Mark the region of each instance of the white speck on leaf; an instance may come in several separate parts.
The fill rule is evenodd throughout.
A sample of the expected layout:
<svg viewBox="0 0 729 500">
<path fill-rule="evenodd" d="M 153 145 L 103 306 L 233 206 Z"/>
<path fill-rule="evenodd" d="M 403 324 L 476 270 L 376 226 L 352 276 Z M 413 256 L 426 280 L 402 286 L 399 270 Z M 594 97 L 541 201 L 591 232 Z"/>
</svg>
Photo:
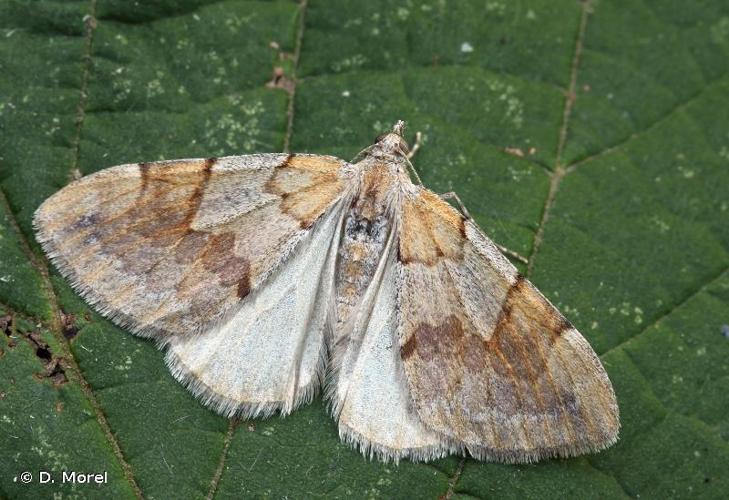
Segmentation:
<svg viewBox="0 0 729 500">
<path fill-rule="evenodd" d="M 529 169 L 517 169 L 510 165 L 507 169 L 511 178 L 515 182 L 519 182 L 523 179 L 532 175 L 532 171 Z"/>
<path fill-rule="evenodd" d="M 666 222 L 654 215 L 650 220 L 659 230 L 660 233 L 663 234 L 670 230 L 670 227 Z"/>
<path fill-rule="evenodd" d="M 679 165 L 678 169 L 682 174 L 684 178 L 689 179 L 693 178 L 695 175 L 695 171 Z"/>
<path fill-rule="evenodd" d="M 164 93 L 164 89 L 162 85 L 160 79 L 156 78 L 147 83 L 146 95 L 148 99 L 160 95 Z"/>
<path fill-rule="evenodd" d="M 503 15 L 505 11 L 506 6 L 503 4 L 499 2 L 493 1 L 491 1 L 486 3 L 485 7 L 485 11 L 488 12 L 494 12 L 498 14 Z"/>
<path fill-rule="evenodd" d="M 367 58 L 363 55 L 357 54 L 348 58 L 332 63 L 332 69 L 337 72 L 340 72 L 344 70 L 352 69 L 361 67 L 367 62 Z"/>
<path fill-rule="evenodd" d="M 710 28 L 711 37 L 714 42 L 718 44 L 722 44 L 728 40 L 729 40 L 729 17 L 723 17 Z"/>
</svg>

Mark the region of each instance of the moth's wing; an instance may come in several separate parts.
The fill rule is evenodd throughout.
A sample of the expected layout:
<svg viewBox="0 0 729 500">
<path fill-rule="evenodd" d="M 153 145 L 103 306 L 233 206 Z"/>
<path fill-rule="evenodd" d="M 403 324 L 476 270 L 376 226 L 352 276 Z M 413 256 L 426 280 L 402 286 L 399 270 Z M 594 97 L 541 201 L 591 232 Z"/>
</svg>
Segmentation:
<svg viewBox="0 0 729 500">
<path fill-rule="evenodd" d="M 228 416 L 236 414 L 244 417 L 265 416 L 278 409 L 287 414 L 301 404 L 309 401 L 320 385 L 327 353 L 325 341 L 333 299 L 334 271 L 345 203 L 343 198 L 334 208 L 325 213 L 276 272 L 271 275 L 265 285 L 251 292 L 230 317 L 203 334 L 196 336 L 175 336 L 169 340 L 166 359 L 174 376 L 188 387 L 203 403 Z"/>
<path fill-rule="evenodd" d="M 408 387 L 399 353 L 397 333 L 398 317 L 398 300 L 401 281 L 397 264 L 397 247 L 393 231 L 374 275 L 361 302 L 352 314 L 351 320 L 337 336 L 331 348 L 332 364 L 327 389 L 327 394 L 338 422 L 340 438 L 359 448 L 363 454 L 397 462 L 402 458 L 429 460 L 462 450 L 463 446 L 448 439 L 424 426 L 410 403 Z"/>
<path fill-rule="evenodd" d="M 474 457 L 509 462 L 526 462 L 554 456 L 569 456 L 601 449 L 616 441 L 619 427 L 618 408 L 611 384 L 598 358 L 583 337 L 531 283 L 520 275 L 472 221 L 467 220 L 431 191 L 420 189 L 403 201 L 399 245 L 400 270 L 402 277 L 399 332 L 400 350 L 412 402 L 423 424 L 434 432 L 464 444 Z"/>
<path fill-rule="evenodd" d="M 55 265 L 71 282 L 75 289 L 104 315 L 139 335 L 153 337 L 165 344 L 173 335 L 187 335 L 205 331 L 219 322 L 286 260 L 296 246 L 312 229 L 317 221 L 341 199 L 345 184 L 342 175 L 345 162 L 332 157 L 309 155 L 264 154 L 213 159 L 183 160 L 123 165 L 103 170 L 72 183 L 45 201 L 37 211 L 34 220 L 38 239 Z"/>
</svg>

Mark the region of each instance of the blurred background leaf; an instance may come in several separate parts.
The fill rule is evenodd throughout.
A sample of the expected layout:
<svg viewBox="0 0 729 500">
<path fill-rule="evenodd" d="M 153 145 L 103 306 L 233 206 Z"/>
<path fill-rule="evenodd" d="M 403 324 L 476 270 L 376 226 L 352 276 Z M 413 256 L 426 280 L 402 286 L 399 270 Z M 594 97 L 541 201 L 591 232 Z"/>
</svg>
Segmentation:
<svg viewBox="0 0 729 500">
<path fill-rule="evenodd" d="M 729 4 L 722 0 L 704 0 L 687 5 L 676 0 L 367 1 L 48 1 L 5 0 L 0 6 L 0 328 L 0 495 L 11 499 L 62 496 L 85 498 L 398 497 L 405 498 L 724 497 L 729 489 L 729 332 L 729 240 Z M 290 150 L 352 157 L 401 117 L 423 135 L 423 147 L 414 161 L 425 183 L 438 192 L 456 190 L 492 239 L 531 258 L 525 272 L 586 336 L 603 360 L 618 393 L 623 426 L 619 444 L 600 454 L 528 465 L 491 464 L 453 457 L 427 464 L 371 462 L 341 443 L 321 400 L 285 418 L 230 422 L 201 407 L 168 373 L 159 350 L 106 322 L 74 294 L 43 257 L 30 229 L 33 210 L 48 196 L 77 177 L 114 164 L 176 158 Z M 107 485 L 21 484 L 20 473 L 42 471 L 108 471 Z"/>
</svg>

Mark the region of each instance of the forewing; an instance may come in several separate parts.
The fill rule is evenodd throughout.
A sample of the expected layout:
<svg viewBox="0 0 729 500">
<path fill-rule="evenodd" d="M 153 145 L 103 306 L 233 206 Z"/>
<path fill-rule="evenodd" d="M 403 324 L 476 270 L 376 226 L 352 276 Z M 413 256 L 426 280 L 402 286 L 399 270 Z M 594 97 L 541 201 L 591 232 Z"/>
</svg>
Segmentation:
<svg viewBox="0 0 729 500">
<path fill-rule="evenodd" d="M 619 425 L 617 405 L 611 384 L 595 353 L 579 333 L 530 282 L 520 275 L 472 221 L 467 220 L 433 193 L 423 189 L 403 201 L 399 244 L 402 281 L 399 331 L 400 349 L 413 405 L 424 424 L 433 431 L 465 445 L 475 457 L 511 462 L 524 462 L 552 456 L 569 456 L 603 448 L 616 441 Z"/>
<path fill-rule="evenodd" d="M 341 198 L 344 188 L 342 169 L 347 163 L 333 157 L 309 155 L 264 154 L 213 159 L 182 160 L 124 165 L 103 170 L 72 183 L 48 199 L 37 211 L 34 219 L 38 240 L 54 263 L 80 293 L 103 314 L 135 333 L 167 342 L 169 335 L 195 333 L 208 329 L 259 286 L 281 264 L 321 217 Z"/>
</svg>

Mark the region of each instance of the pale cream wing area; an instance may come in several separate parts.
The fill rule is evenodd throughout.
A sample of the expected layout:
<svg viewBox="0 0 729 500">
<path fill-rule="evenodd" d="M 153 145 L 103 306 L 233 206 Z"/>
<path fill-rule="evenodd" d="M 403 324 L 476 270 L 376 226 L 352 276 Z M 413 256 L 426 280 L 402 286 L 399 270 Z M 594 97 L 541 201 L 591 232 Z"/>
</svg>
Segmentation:
<svg viewBox="0 0 729 500">
<path fill-rule="evenodd" d="M 359 448 L 363 454 L 397 462 L 403 458 L 418 460 L 431 460 L 462 450 L 462 446 L 449 444 L 449 440 L 425 427 L 410 402 L 406 376 L 400 356 L 397 329 L 399 320 L 398 301 L 401 281 L 397 264 L 397 251 L 393 234 L 379 263 L 378 268 L 347 331 L 339 339 L 339 343 L 333 346 L 333 378 L 328 385 L 328 395 L 339 424 L 339 434 L 343 440 Z"/>
<path fill-rule="evenodd" d="M 446 439 L 462 443 L 476 458 L 510 462 L 526 462 L 554 456 L 569 456 L 601 449 L 615 442 L 619 426 L 618 411 L 613 389 L 599 360 L 587 342 L 544 296 L 509 263 L 477 226 L 431 192 L 421 188 L 403 202 L 399 248 L 399 270 L 402 280 L 399 304 L 399 348 L 412 404 L 423 425 Z"/>
<path fill-rule="evenodd" d="M 337 246 L 341 234 L 344 199 L 324 215 L 281 266 L 268 279 L 265 286 L 253 291 L 225 321 L 197 336 L 175 336 L 169 340 L 166 359 L 174 376 L 188 387 L 203 403 L 228 416 L 237 415 L 246 417 L 266 416 L 277 410 L 285 414 L 311 399 L 321 384 L 327 355 L 325 340 L 331 314 Z"/>
<path fill-rule="evenodd" d="M 36 212 L 34 220 L 38 240 L 55 265 L 81 295 L 104 315 L 138 335 L 153 337 L 164 344 L 173 336 L 201 333 L 217 324 L 280 267 L 329 210 L 341 199 L 346 183 L 342 176 L 347 163 L 333 157 L 313 155 L 263 154 L 220 158 L 183 160 L 123 165 L 100 171 L 70 184 L 45 201 Z"/>
</svg>

